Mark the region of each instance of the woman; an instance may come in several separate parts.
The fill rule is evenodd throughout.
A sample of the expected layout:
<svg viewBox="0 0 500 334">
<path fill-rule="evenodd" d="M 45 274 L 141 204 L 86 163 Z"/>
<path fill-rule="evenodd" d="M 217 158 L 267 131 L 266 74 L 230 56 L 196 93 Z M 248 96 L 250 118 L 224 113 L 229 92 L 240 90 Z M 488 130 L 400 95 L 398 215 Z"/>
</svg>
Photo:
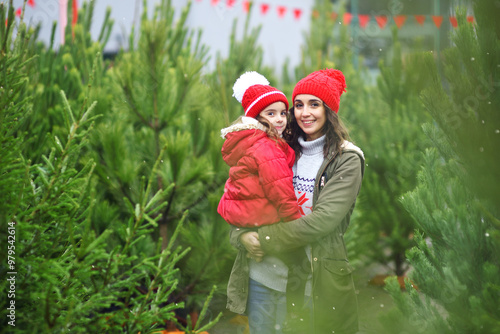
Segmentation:
<svg viewBox="0 0 500 334">
<path fill-rule="evenodd" d="M 297 156 L 294 166 L 294 186 L 303 217 L 294 221 L 261 227 L 255 233 L 245 229 L 232 229 L 231 241 L 239 250 L 228 285 L 228 309 L 238 313 L 248 312 L 251 333 L 279 333 L 283 326 L 283 288 L 286 284 L 286 267 L 273 255 L 303 247 L 310 253 L 310 262 L 303 267 L 310 266 L 312 273 L 312 285 L 305 290 L 312 306 L 312 332 L 317 334 L 330 333 L 354 333 L 358 330 L 357 305 L 355 291 L 343 236 L 348 226 L 361 185 L 364 168 L 364 157 L 361 150 L 348 141 L 348 134 L 337 115 L 341 95 L 345 90 L 345 78 L 339 70 L 328 69 L 314 72 L 298 82 L 293 91 L 293 106 L 291 110 L 291 132 L 288 139 Z M 262 261 L 248 260 L 247 254 Z"/>
</svg>

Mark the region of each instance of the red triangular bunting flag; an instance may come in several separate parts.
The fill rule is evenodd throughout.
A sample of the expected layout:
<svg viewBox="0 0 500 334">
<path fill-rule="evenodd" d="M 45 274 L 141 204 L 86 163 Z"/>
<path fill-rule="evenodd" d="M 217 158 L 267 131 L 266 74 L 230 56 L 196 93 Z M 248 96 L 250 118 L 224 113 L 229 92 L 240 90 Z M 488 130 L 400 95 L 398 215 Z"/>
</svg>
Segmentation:
<svg viewBox="0 0 500 334">
<path fill-rule="evenodd" d="M 343 20 L 344 24 L 349 25 L 351 22 L 352 18 L 352 14 L 350 13 L 344 13 Z"/>
<path fill-rule="evenodd" d="M 335 11 L 331 13 L 331 20 L 334 21 L 337 19 L 338 15 L 338 13 L 336 13 Z"/>
<path fill-rule="evenodd" d="M 364 29 L 370 20 L 370 16 L 368 15 L 364 15 L 360 14 L 358 15 L 359 23 L 360 27 Z"/>
<path fill-rule="evenodd" d="M 216 4 L 220 1 L 218 0 L 211 0 L 211 5 L 213 6 L 218 5 Z"/>
<path fill-rule="evenodd" d="M 33 8 L 35 5 L 35 4 L 34 0 L 28 0 L 27 4 Z"/>
<path fill-rule="evenodd" d="M 277 7 L 278 15 L 281 19 L 285 14 L 287 9 L 287 7 L 283 6 L 279 6 Z"/>
<path fill-rule="evenodd" d="M 396 15 L 398 16 L 394 16 L 393 18 L 399 30 L 402 26 L 403 26 L 407 18 L 407 16 L 405 15 Z"/>
<path fill-rule="evenodd" d="M 467 16 L 467 22 L 472 23 L 474 22 L 474 17 L 472 16 Z"/>
<path fill-rule="evenodd" d="M 243 1 L 243 9 L 245 13 L 248 13 L 250 8 L 250 1 Z"/>
<path fill-rule="evenodd" d="M 388 21 L 388 20 L 387 16 L 383 15 L 379 16 L 375 16 L 376 21 L 378 25 L 381 29 L 384 29 Z"/>
<path fill-rule="evenodd" d="M 72 10 L 73 14 L 72 21 L 72 26 L 73 26 L 77 23 L 78 17 L 78 4 L 77 0 L 73 0 L 72 3 Z"/>
<path fill-rule="evenodd" d="M 443 18 L 442 16 L 432 16 L 433 21 L 437 28 L 440 28 Z"/>
<path fill-rule="evenodd" d="M 312 12 L 312 16 L 315 18 L 318 18 L 319 17 L 319 13 L 318 10 L 314 9 Z"/>
<path fill-rule="evenodd" d="M 450 18 L 449 16 L 450 23 L 451 23 L 453 28 L 456 28 L 458 26 L 458 22 L 456 17 L 451 16 Z"/>
<path fill-rule="evenodd" d="M 269 5 L 267 4 L 261 4 L 261 12 L 264 16 L 266 14 L 269 9 Z"/>
<path fill-rule="evenodd" d="M 227 3 L 227 7 L 233 7 L 236 1 L 237 0 L 227 0 L 226 5 Z"/>
<path fill-rule="evenodd" d="M 20 7 L 16 10 L 15 15 L 19 17 L 20 17 L 22 12 L 22 8 Z"/>
<path fill-rule="evenodd" d="M 302 15 L 302 10 L 297 8 L 293 10 L 293 12 L 295 19 L 298 19 L 296 20 L 300 19 L 301 13 Z"/>
<path fill-rule="evenodd" d="M 415 20 L 422 26 L 424 24 L 425 20 L 425 16 L 423 15 L 414 15 Z"/>
</svg>

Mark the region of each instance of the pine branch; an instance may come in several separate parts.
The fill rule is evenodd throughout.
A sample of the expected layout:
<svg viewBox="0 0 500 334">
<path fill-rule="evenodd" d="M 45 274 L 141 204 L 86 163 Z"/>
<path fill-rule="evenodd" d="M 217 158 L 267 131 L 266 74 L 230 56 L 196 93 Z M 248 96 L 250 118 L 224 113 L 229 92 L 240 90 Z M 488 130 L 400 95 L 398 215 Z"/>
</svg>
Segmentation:
<svg viewBox="0 0 500 334">
<path fill-rule="evenodd" d="M 128 87 L 128 85 L 123 84 L 122 87 L 127 103 L 130 107 L 133 112 L 141 121 L 144 125 L 154 130 L 154 127 L 152 123 L 147 121 L 139 111 L 137 107 L 133 101 L 133 96 L 130 87 Z"/>
<path fill-rule="evenodd" d="M 209 263 L 209 261 L 204 261 L 203 265 L 196 275 L 188 285 L 173 298 L 174 302 L 179 302 L 188 296 L 194 289 L 200 281 L 202 277 L 204 277 L 205 272 Z M 211 258 L 214 252 L 212 248 L 207 257 L 207 258 Z"/>
<path fill-rule="evenodd" d="M 174 197 L 177 190 L 177 186 L 175 186 L 173 187 L 168 200 L 168 205 L 164 212 L 163 213 L 162 223 L 166 224 L 170 221 L 169 216 L 172 204 L 174 201 Z"/>
<path fill-rule="evenodd" d="M 209 194 L 213 193 L 213 192 L 221 187 L 225 182 L 226 181 L 215 181 L 211 183 L 213 184 L 208 185 L 203 192 L 203 194 L 199 196 L 196 200 L 190 203 L 185 207 L 178 213 L 170 217 L 166 220 L 170 221 L 178 219 L 181 217 L 181 212 L 183 212 L 187 210 L 190 210 L 198 205 L 207 199 Z"/>
</svg>

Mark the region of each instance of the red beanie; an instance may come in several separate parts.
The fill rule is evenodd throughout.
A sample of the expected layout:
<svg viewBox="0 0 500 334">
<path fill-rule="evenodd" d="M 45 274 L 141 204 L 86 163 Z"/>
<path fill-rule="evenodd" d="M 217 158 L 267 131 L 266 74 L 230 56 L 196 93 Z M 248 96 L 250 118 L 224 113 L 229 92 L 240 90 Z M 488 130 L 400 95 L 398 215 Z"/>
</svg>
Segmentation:
<svg viewBox="0 0 500 334">
<path fill-rule="evenodd" d="M 246 72 L 237 79 L 233 87 L 233 95 L 243 106 L 246 116 L 255 118 L 263 110 L 268 106 L 276 102 L 283 102 L 288 110 L 289 106 L 288 101 L 284 93 L 269 85 L 269 83 L 264 76 L 254 71 Z"/>
<path fill-rule="evenodd" d="M 299 81 L 294 88 L 293 93 L 292 101 L 295 101 L 295 97 L 300 94 L 308 94 L 313 95 L 319 98 L 331 109 L 336 113 L 338 113 L 341 94 L 346 91 L 346 86 L 344 74 L 340 70 L 332 69 L 326 69 L 324 70 L 315 71 Z"/>
</svg>

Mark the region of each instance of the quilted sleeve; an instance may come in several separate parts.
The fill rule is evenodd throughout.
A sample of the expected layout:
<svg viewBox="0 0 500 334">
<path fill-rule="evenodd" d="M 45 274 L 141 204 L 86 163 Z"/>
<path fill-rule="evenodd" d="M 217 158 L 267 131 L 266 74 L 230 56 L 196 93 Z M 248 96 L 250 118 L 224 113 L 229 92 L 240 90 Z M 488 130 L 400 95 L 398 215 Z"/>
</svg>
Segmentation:
<svg viewBox="0 0 500 334">
<path fill-rule="evenodd" d="M 273 205 L 278 209 L 279 217 L 285 221 L 293 220 L 301 217 L 298 206 L 293 186 L 293 173 L 288 163 L 286 155 L 274 141 L 267 139 L 263 144 L 259 146 L 255 153 L 255 158 L 258 166 L 259 180 L 266 196 Z"/>
</svg>

